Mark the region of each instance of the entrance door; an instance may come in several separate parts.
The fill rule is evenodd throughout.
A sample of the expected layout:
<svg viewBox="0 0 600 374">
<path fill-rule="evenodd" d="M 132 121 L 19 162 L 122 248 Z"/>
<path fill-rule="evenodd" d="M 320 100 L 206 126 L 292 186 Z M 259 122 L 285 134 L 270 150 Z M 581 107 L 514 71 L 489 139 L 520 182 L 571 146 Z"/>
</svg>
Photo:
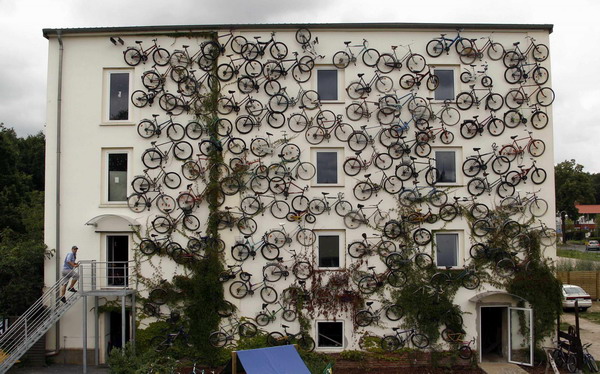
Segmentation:
<svg viewBox="0 0 600 374">
<path fill-rule="evenodd" d="M 526 308 L 509 307 L 508 309 L 509 313 L 509 362 L 523 365 L 532 366 L 533 360 L 533 334 L 532 313 L 532 309 Z"/>
<path fill-rule="evenodd" d="M 480 353 L 481 361 L 492 362 L 506 362 L 507 360 L 508 338 L 507 329 L 507 306 L 495 306 L 483 307 L 480 308 Z"/>
<path fill-rule="evenodd" d="M 112 286 L 128 286 L 128 268 L 129 236 L 127 235 L 107 235 L 107 285 Z"/>
<path fill-rule="evenodd" d="M 108 316 L 108 323 L 109 329 L 107 345 L 107 354 L 109 354 L 113 347 L 122 348 L 122 315 L 120 311 L 119 312 L 111 311 Z M 127 343 L 130 339 L 130 320 L 131 314 L 129 310 L 126 311 L 125 328 L 126 326 L 125 335 L 125 340 Z"/>
</svg>

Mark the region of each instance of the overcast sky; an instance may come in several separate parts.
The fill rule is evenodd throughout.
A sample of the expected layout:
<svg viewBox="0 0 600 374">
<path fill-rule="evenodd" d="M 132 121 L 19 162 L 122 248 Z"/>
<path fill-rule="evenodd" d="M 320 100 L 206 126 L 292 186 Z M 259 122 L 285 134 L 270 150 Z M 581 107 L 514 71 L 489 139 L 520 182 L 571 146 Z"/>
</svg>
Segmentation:
<svg viewBox="0 0 600 374">
<path fill-rule="evenodd" d="M 590 172 L 600 172 L 600 74 L 596 72 L 600 58 L 600 43 L 598 37 L 600 29 L 600 0 L 557 1 L 553 0 L 429 0 L 425 1 L 387 0 L 370 1 L 360 0 L 100 0 L 0 0 L 0 122 L 15 129 L 20 137 L 44 130 L 46 105 L 47 41 L 42 35 L 42 28 L 58 28 L 198 24 L 261 23 L 394 22 L 479 23 L 521 23 L 554 24 L 554 31 L 550 36 L 553 87 L 557 95 L 554 106 L 555 162 L 573 158 Z"/>
</svg>

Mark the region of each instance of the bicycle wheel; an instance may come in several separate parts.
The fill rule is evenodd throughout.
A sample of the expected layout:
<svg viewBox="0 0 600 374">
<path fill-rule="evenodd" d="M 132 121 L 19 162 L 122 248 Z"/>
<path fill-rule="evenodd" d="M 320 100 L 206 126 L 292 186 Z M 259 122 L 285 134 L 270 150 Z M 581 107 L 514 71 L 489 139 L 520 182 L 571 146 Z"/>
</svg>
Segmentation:
<svg viewBox="0 0 600 374">
<path fill-rule="evenodd" d="M 162 153 L 154 149 L 147 149 L 142 155 L 142 161 L 145 166 L 149 169 L 155 169 L 161 166 L 163 162 L 163 157 Z"/>
<path fill-rule="evenodd" d="M 148 96 L 145 91 L 139 90 L 137 90 L 132 93 L 131 97 L 131 101 L 133 105 L 139 108 L 143 108 L 147 105 L 149 101 Z"/>
<path fill-rule="evenodd" d="M 439 211 L 439 215 L 440 219 L 444 221 L 449 222 L 455 219 L 458 215 L 458 207 L 457 209 L 454 205 L 448 204 L 442 206 Z"/>
<path fill-rule="evenodd" d="M 442 110 L 440 117 L 442 123 L 448 126 L 453 126 L 457 124 L 460 120 L 461 116 L 459 111 L 456 109 L 452 107 L 446 107 L 446 108 Z"/>
<path fill-rule="evenodd" d="M 475 203 L 470 207 L 469 212 L 471 216 L 475 219 L 481 219 L 486 218 L 489 214 L 489 209 L 485 204 L 479 203 Z"/>
<path fill-rule="evenodd" d="M 271 320 L 271 318 L 266 313 L 260 312 L 255 318 L 256 324 L 259 326 L 265 326 L 269 324 Z"/>
<path fill-rule="evenodd" d="M 362 310 L 358 312 L 357 312 L 354 319 L 356 324 L 359 326 L 364 327 L 369 326 L 373 321 L 374 317 L 372 313 L 370 311 L 366 310 Z"/>
<path fill-rule="evenodd" d="M 295 144 L 291 143 L 289 143 L 284 146 L 281 149 L 279 156 L 282 159 L 287 162 L 293 162 L 298 160 L 301 152 L 299 147 Z"/>
<path fill-rule="evenodd" d="M 298 64 L 292 68 L 292 76 L 296 82 L 300 83 L 304 83 L 310 80 L 312 73 L 310 69 L 306 66 L 302 64 Z"/>
<path fill-rule="evenodd" d="M 216 122 L 214 126 L 215 130 L 219 136 L 225 137 L 231 134 L 233 127 L 232 122 L 227 119 L 223 118 L 219 118 Z"/>
<path fill-rule="evenodd" d="M 463 163 L 462 168 L 463 172 L 466 176 L 470 177 L 474 177 L 479 174 L 482 169 L 483 169 L 483 164 L 480 162 L 478 158 L 469 158 Z"/>
<path fill-rule="evenodd" d="M 462 286 L 469 290 L 473 290 L 479 287 L 480 283 L 480 279 L 476 274 L 472 273 L 468 273 L 462 278 L 461 282 Z"/>
<path fill-rule="evenodd" d="M 278 298 L 278 294 L 276 290 L 273 287 L 269 286 L 265 286 L 261 288 L 260 293 L 261 298 L 265 303 L 270 304 L 274 303 L 276 302 Z"/>
<path fill-rule="evenodd" d="M 495 271 L 497 275 L 503 278 L 508 278 L 513 276 L 516 271 L 516 266 L 514 262 L 510 259 L 508 258 L 504 258 L 496 263 L 495 267 Z"/>
<path fill-rule="evenodd" d="M 370 294 L 374 293 L 377 288 L 377 280 L 371 275 L 366 275 L 359 280 L 358 284 L 358 288 L 360 292 L 366 294 Z"/>
<path fill-rule="evenodd" d="M 151 255 L 158 251 L 160 249 L 159 248 L 155 242 L 149 239 L 143 239 L 140 243 L 139 248 L 140 252 L 141 252 L 146 255 Z"/>
<path fill-rule="evenodd" d="M 458 108 L 462 110 L 466 110 L 470 109 L 474 102 L 475 101 L 473 97 L 470 93 L 466 92 L 459 93 L 456 99 L 456 104 Z"/>
<path fill-rule="evenodd" d="M 355 176 L 359 174 L 362 169 L 363 164 L 362 163 L 359 159 L 355 158 L 350 158 L 346 160 L 345 160 L 343 164 L 343 169 L 346 175 L 351 176 Z"/>
<path fill-rule="evenodd" d="M 584 359 L 589 370 L 593 373 L 597 373 L 599 370 L 598 366 L 594 358 L 591 354 L 585 354 L 584 357 Z"/>
<path fill-rule="evenodd" d="M 249 185 L 251 190 L 255 193 L 259 195 L 266 193 L 269 189 L 269 181 L 268 177 L 260 175 L 256 175 L 250 179 Z"/>
<path fill-rule="evenodd" d="M 244 235 L 251 235 L 255 233 L 257 229 L 257 224 L 255 220 L 253 218 L 249 217 L 241 217 L 236 223 L 236 225 L 239 231 Z"/>
<path fill-rule="evenodd" d="M 349 124 L 342 122 L 340 122 L 335 126 L 334 131 L 334 136 L 340 141 L 346 143 L 348 140 L 350 136 L 354 131 L 354 129 Z"/>
<path fill-rule="evenodd" d="M 140 62 L 145 61 L 145 58 L 139 50 L 135 48 L 131 47 L 125 50 L 124 55 L 124 59 L 126 63 L 130 66 L 137 66 Z"/>
<path fill-rule="evenodd" d="M 402 75 L 399 81 L 399 84 L 401 88 L 405 89 L 409 89 L 413 87 L 414 86 L 416 82 L 415 77 L 411 74 L 406 74 Z"/>
<path fill-rule="evenodd" d="M 490 222 L 486 219 L 479 219 L 472 224 L 471 231 L 474 235 L 478 237 L 482 237 L 491 233 L 495 231 L 495 229 Z"/>
<path fill-rule="evenodd" d="M 200 227 L 201 224 L 199 219 L 195 216 L 190 214 L 188 214 L 183 217 L 183 225 L 187 230 L 192 231 L 197 231 Z"/>
<path fill-rule="evenodd" d="M 542 155 L 545 151 L 545 143 L 540 139 L 533 139 L 529 144 L 527 148 L 530 155 L 534 157 L 538 157 Z"/>
<path fill-rule="evenodd" d="M 426 46 L 426 50 L 427 54 L 431 57 L 439 57 L 442 53 L 445 50 L 444 45 L 441 40 L 436 39 L 432 39 L 434 40 L 429 41 Z"/>
<path fill-rule="evenodd" d="M 388 352 L 392 352 L 398 349 L 404 345 L 399 339 L 395 336 L 388 335 L 388 336 L 383 337 L 380 342 L 380 345 L 383 350 Z"/>
<path fill-rule="evenodd" d="M 461 359 L 468 360 L 472 357 L 473 353 L 471 348 L 469 346 L 463 345 L 458 350 L 458 354 Z"/>
<path fill-rule="evenodd" d="M 493 111 L 497 111 L 501 109 L 504 104 L 504 100 L 500 94 L 494 93 L 490 93 L 486 99 L 486 108 Z"/>
<path fill-rule="evenodd" d="M 229 289 L 231 296 L 238 299 L 244 298 L 248 293 L 249 289 L 245 282 L 239 281 L 235 281 L 230 285 Z"/>
<path fill-rule="evenodd" d="M 276 282 L 280 280 L 284 275 L 284 271 L 282 270 L 278 264 L 268 264 L 270 265 L 266 265 L 263 269 L 263 276 L 266 281 L 271 282 Z"/>
<path fill-rule="evenodd" d="M 354 229 L 360 227 L 363 222 L 363 220 L 362 215 L 358 212 L 354 211 L 350 211 L 345 215 L 343 216 L 344 224 L 347 228 Z"/>
<path fill-rule="evenodd" d="M 270 261 L 275 260 L 280 257 L 280 252 L 278 247 L 274 244 L 268 243 L 264 243 L 261 248 L 261 254 L 265 259 Z"/>
<path fill-rule="evenodd" d="M 315 176 L 316 172 L 316 168 L 312 163 L 308 162 L 300 162 L 295 168 L 295 177 L 304 180 L 310 180 Z"/>
<path fill-rule="evenodd" d="M 343 217 L 345 217 L 348 213 L 352 211 L 352 204 L 349 202 L 345 200 L 340 200 L 336 202 L 334 206 L 334 210 L 338 216 Z"/>
<path fill-rule="evenodd" d="M 400 68 L 401 64 L 397 62 L 397 61 L 393 55 L 388 53 L 383 53 L 385 54 L 381 54 L 377 62 L 376 66 L 379 71 L 385 74 L 392 72 L 395 68 Z"/>
<path fill-rule="evenodd" d="M 270 206 L 270 211 L 274 218 L 283 219 L 290 213 L 290 208 L 288 204 L 284 201 L 280 200 L 275 200 Z"/>
<path fill-rule="evenodd" d="M 358 131 L 351 134 L 348 139 L 348 145 L 353 151 L 358 152 L 363 151 L 367 146 L 369 142 L 369 138 L 368 137 L 365 133 L 361 131 Z"/>
<path fill-rule="evenodd" d="M 519 82 L 523 79 L 523 75 L 524 73 L 520 66 L 514 66 L 516 67 L 508 68 L 505 70 L 504 77 L 507 82 L 511 84 L 515 84 Z"/>
<path fill-rule="evenodd" d="M 173 154 L 176 159 L 179 160 L 183 161 L 188 159 L 192 156 L 193 152 L 193 148 L 190 143 L 189 143 L 185 141 L 179 141 L 174 143 L 173 150 Z"/>
<path fill-rule="evenodd" d="M 333 55 L 333 59 L 332 62 L 335 67 L 339 69 L 344 69 L 349 66 L 350 60 L 350 56 L 344 51 L 338 51 Z"/>
<path fill-rule="evenodd" d="M 555 98 L 555 94 L 553 90 L 548 87 L 544 87 L 539 90 L 538 91 L 536 95 L 536 100 L 539 105 L 545 107 L 550 106 L 553 102 Z"/>
<path fill-rule="evenodd" d="M 157 288 L 150 291 L 149 295 L 149 299 L 153 304 L 160 305 L 164 305 L 168 300 L 168 294 L 166 290 L 161 288 Z"/>
<path fill-rule="evenodd" d="M 439 84 L 439 77 L 434 74 L 428 77 L 426 81 L 426 86 L 429 91 L 434 91 L 438 88 Z"/>
<path fill-rule="evenodd" d="M 402 190 L 403 186 L 403 182 L 397 176 L 393 175 L 386 178 L 383 183 L 383 189 L 387 192 L 391 194 L 396 194 L 398 193 Z"/>
<path fill-rule="evenodd" d="M 431 167 L 429 168 L 428 168 L 425 174 L 425 179 L 426 183 L 430 186 L 434 186 L 438 181 L 440 176 L 440 172 L 435 167 Z"/>
<path fill-rule="evenodd" d="M 427 195 L 427 199 L 433 206 L 438 207 L 438 208 L 447 203 L 448 197 L 445 191 L 435 189 L 430 191 Z"/>
<path fill-rule="evenodd" d="M 377 91 L 383 94 L 384 94 L 392 90 L 393 86 L 393 82 L 392 79 L 387 76 L 381 76 L 376 80 L 375 85 L 375 87 Z"/>
<path fill-rule="evenodd" d="M 365 111 L 363 106 L 359 103 L 352 103 L 346 107 L 346 114 L 348 118 L 349 119 L 353 121 L 357 121 L 364 117 L 365 115 Z"/>
<path fill-rule="evenodd" d="M 308 143 L 315 145 L 321 144 L 326 137 L 327 139 L 329 135 L 325 129 L 320 126 L 314 125 L 308 128 L 305 133 L 305 137 Z"/>
<path fill-rule="evenodd" d="M 522 115 L 517 111 L 515 110 L 510 110 L 504 113 L 504 122 L 506 126 L 510 128 L 514 128 L 518 126 L 519 124 L 524 123 Z"/>
<path fill-rule="evenodd" d="M 536 44 L 532 51 L 532 57 L 533 57 L 535 61 L 540 62 L 544 61 L 548 58 L 549 54 L 549 50 L 547 46 L 543 44 Z"/>
<path fill-rule="evenodd" d="M 161 194 L 157 199 L 156 204 L 157 208 L 164 214 L 168 214 L 172 212 L 173 212 L 177 205 L 176 206 L 176 201 L 170 196 L 165 194 Z"/>
<path fill-rule="evenodd" d="M 414 240 L 416 244 L 424 246 L 431 242 L 432 238 L 431 232 L 428 230 L 424 228 L 419 228 L 413 232 L 413 240 Z"/>
<path fill-rule="evenodd" d="M 310 42 L 311 38 L 311 31 L 306 28 L 301 28 L 296 31 L 295 36 L 296 41 L 302 45 L 308 44 Z"/>
<path fill-rule="evenodd" d="M 154 123 L 152 121 L 148 120 L 143 120 L 138 124 L 137 129 L 137 131 L 139 135 L 143 138 L 147 139 L 150 138 L 155 135 L 156 131 L 156 127 Z"/>
<path fill-rule="evenodd" d="M 320 102 L 320 98 L 318 92 L 313 90 L 306 90 L 302 95 L 300 99 L 300 102 L 306 109 L 311 110 L 315 109 L 319 106 Z"/>
<path fill-rule="evenodd" d="M 360 201 L 365 201 L 369 199 L 373 194 L 375 189 L 373 185 L 372 185 L 368 182 L 363 181 L 358 183 L 357 183 L 353 189 L 353 193 L 356 199 Z"/>
<path fill-rule="evenodd" d="M 161 76 L 157 73 L 153 71 L 148 71 L 142 74 L 142 84 L 149 90 L 153 91 L 159 89 L 163 84 L 163 80 Z"/>
<path fill-rule="evenodd" d="M 313 268 L 311 264 L 309 262 L 305 261 L 297 261 L 292 268 L 292 273 L 300 280 L 305 280 L 309 278 L 312 274 L 313 272 Z"/>
<path fill-rule="evenodd" d="M 269 52 L 273 58 L 277 59 L 278 60 L 283 60 L 288 54 L 288 49 L 286 45 L 284 43 L 280 42 L 274 42 L 269 48 Z"/>
<path fill-rule="evenodd" d="M 483 194 L 486 189 L 486 185 L 485 181 L 479 178 L 475 178 L 468 182 L 467 187 L 468 192 L 473 196 L 479 196 Z"/>
<path fill-rule="evenodd" d="M 414 259 L 415 265 L 419 268 L 424 270 L 429 269 L 433 267 L 433 260 L 431 256 L 425 253 L 420 253 L 416 255 Z"/>
<path fill-rule="evenodd" d="M 289 127 L 291 131 L 298 133 L 302 132 L 307 128 L 308 124 L 308 119 L 302 114 L 298 113 L 294 113 L 289 117 L 288 122 L 288 127 Z"/>
<path fill-rule="evenodd" d="M 369 67 L 375 67 L 380 56 L 379 52 L 373 48 L 368 48 L 363 52 L 362 56 L 362 60 L 365 65 Z"/>
<path fill-rule="evenodd" d="M 443 291 L 449 283 L 450 279 L 449 275 L 444 273 L 438 272 L 433 275 L 430 280 L 429 284 L 434 288 L 439 291 Z"/>
<path fill-rule="evenodd" d="M 545 128 L 548 123 L 548 116 L 545 112 L 541 111 L 536 111 L 532 114 L 531 119 L 531 123 L 533 127 L 537 129 L 541 129 Z"/>
<path fill-rule="evenodd" d="M 414 147 L 414 151 L 417 156 L 422 157 L 426 157 L 430 154 L 432 149 L 430 144 L 426 142 L 417 142 L 413 145 Z"/>
<path fill-rule="evenodd" d="M 413 73 L 419 73 L 424 70 L 424 69 L 426 65 L 426 61 L 424 57 L 422 55 L 414 53 L 410 55 L 406 61 L 406 65 L 409 71 Z"/>
<path fill-rule="evenodd" d="M 284 320 L 288 322 L 292 322 L 296 320 L 297 318 L 297 314 L 294 310 L 290 309 L 284 309 L 284 310 L 282 313 L 282 317 Z"/>
<path fill-rule="evenodd" d="M 515 90 L 511 90 L 506 94 L 505 98 L 505 102 L 507 106 L 511 109 L 516 109 L 522 106 L 526 101 L 526 99 L 523 93 L 518 89 L 513 89 Z"/>
<path fill-rule="evenodd" d="M 490 59 L 495 61 L 499 60 L 503 57 L 505 52 L 504 48 L 501 44 L 496 42 L 492 42 L 488 48 L 487 50 L 487 54 Z"/>
<path fill-rule="evenodd" d="M 543 85 L 544 84 L 548 81 L 549 77 L 549 73 L 547 69 L 543 67 L 539 66 L 539 67 L 535 68 L 532 73 L 532 77 L 535 83 L 539 85 Z"/>
<path fill-rule="evenodd" d="M 309 201 L 309 200 L 306 196 L 302 195 L 298 195 L 292 199 L 291 205 L 294 210 L 302 212 L 308 209 Z"/>
<path fill-rule="evenodd" d="M 429 338 L 423 334 L 417 333 L 416 333 L 411 337 L 411 341 L 414 346 L 421 349 L 425 348 L 430 345 L 429 344 Z"/>
<path fill-rule="evenodd" d="M 500 153 L 501 155 L 507 157 L 511 162 L 515 160 L 518 154 L 520 154 L 519 150 L 514 146 L 510 144 L 506 145 L 501 148 Z"/>
<path fill-rule="evenodd" d="M 546 180 L 547 174 L 545 170 L 540 168 L 535 168 L 530 177 L 532 182 L 535 184 L 541 184 Z"/>
<path fill-rule="evenodd" d="M 237 261 L 242 262 L 246 260 L 249 257 L 250 253 L 250 249 L 247 245 L 242 243 L 239 243 L 234 245 L 231 249 L 231 254 L 233 258 Z"/>
<path fill-rule="evenodd" d="M 179 141 L 183 139 L 185 135 L 185 130 L 183 126 L 181 124 L 177 123 L 171 123 L 167 128 L 166 134 L 167 133 L 168 138 L 174 141 Z"/>
<path fill-rule="evenodd" d="M 352 82 L 354 83 L 350 83 L 346 89 L 348 96 L 353 99 L 358 99 L 367 97 L 370 91 L 370 87 L 366 86 L 361 82 Z"/>
<path fill-rule="evenodd" d="M 548 203 L 543 199 L 535 197 L 529 204 L 528 208 L 533 217 L 541 217 L 545 215 L 548 210 Z"/>
<path fill-rule="evenodd" d="M 304 229 L 299 230 L 296 235 L 296 239 L 299 244 L 305 247 L 308 247 L 313 245 L 316 241 L 316 236 L 315 232 L 310 229 L 306 228 L 302 228 Z"/>
<path fill-rule="evenodd" d="M 351 257 L 355 258 L 359 258 L 363 257 L 366 253 L 367 249 L 366 245 L 361 241 L 357 241 L 359 242 L 354 242 L 349 245 L 348 248 L 348 253 Z"/>
<path fill-rule="evenodd" d="M 267 336 L 266 340 L 268 345 L 271 346 L 276 346 L 284 344 L 287 342 L 287 338 L 281 333 L 276 331 L 272 332 L 270 332 Z"/>
<path fill-rule="evenodd" d="M 495 173 L 499 175 L 503 175 L 507 173 L 510 168 L 510 160 L 505 156 L 500 155 L 495 158 L 492 162 L 492 169 Z"/>
<path fill-rule="evenodd" d="M 285 96 L 281 94 L 274 94 L 268 101 L 268 106 L 271 110 L 272 111 L 278 113 L 282 113 L 286 111 L 288 109 L 289 105 L 289 101 L 286 96 Z"/>
</svg>

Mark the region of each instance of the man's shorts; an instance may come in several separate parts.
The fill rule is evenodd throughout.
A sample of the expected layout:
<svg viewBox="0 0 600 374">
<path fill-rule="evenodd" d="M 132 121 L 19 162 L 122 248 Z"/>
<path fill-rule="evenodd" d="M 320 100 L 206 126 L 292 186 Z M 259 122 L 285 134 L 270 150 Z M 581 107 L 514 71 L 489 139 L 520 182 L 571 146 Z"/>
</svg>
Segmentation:
<svg viewBox="0 0 600 374">
<path fill-rule="evenodd" d="M 70 279 L 78 280 L 79 278 L 79 274 L 77 270 L 63 269 L 61 275 L 62 273 L 63 278 L 63 282 L 61 283 L 65 284 L 69 282 L 67 281 Z"/>
</svg>

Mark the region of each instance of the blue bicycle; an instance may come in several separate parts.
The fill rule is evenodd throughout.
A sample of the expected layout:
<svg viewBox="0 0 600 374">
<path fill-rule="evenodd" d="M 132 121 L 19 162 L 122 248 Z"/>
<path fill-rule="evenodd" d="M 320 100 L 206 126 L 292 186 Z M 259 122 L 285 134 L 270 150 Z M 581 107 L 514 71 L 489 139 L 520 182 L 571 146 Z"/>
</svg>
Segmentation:
<svg viewBox="0 0 600 374">
<path fill-rule="evenodd" d="M 441 34 L 440 38 L 433 39 L 429 41 L 426 47 L 426 51 L 428 55 L 435 58 L 440 56 L 444 51 L 448 54 L 451 47 L 454 45 L 456 51 L 460 56 L 464 52 L 473 50 L 473 44 L 470 39 L 464 38 L 460 35 L 461 29 L 457 29 L 457 35 L 452 39 L 445 36 L 447 34 Z"/>
</svg>

